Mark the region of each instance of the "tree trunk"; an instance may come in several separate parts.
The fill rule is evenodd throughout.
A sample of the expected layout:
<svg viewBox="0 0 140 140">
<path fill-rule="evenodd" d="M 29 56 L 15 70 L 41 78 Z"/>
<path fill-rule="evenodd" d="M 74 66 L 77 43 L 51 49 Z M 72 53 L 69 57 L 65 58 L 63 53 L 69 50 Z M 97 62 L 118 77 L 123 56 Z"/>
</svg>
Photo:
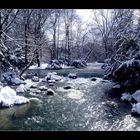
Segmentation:
<svg viewBox="0 0 140 140">
<path fill-rule="evenodd" d="M 59 57 L 59 17 L 58 19 L 58 32 L 57 45 L 57 51 L 56 56 L 58 60 Z"/>
<path fill-rule="evenodd" d="M 35 54 L 36 56 L 37 48 L 33 53 L 31 60 L 28 64 L 24 67 L 19 76 L 21 77 L 26 70 L 31 66 L 34 60 Z"/>
<path fill-rule="evenodd" d="M 27 24 L 25 24 L 25 64 L 29 63 L 28 62 L 27 53 L 28 53 L 27 44 L 28 43 L 27 36 Z"/>
<path fill-rule="evenodd" d="M 39 51 L 38 53 L 39 50 L 37 48 L 36 57 L 38 67 L 40 67 L 40 62 L 39 55 Z"/>
<path fill-rule="evenodd" d="M 0 13 L 0 42 L 1 44 L 2 34 L 2 30 L 1 17 L 1 10 Z M 0 80 L 1 82 L 2 69 L 2 61 L 0 59 Z"/>
<path fill-rule="evenodd" d="M 71 56 L 70 51 L 71 51 L 70 48 L 70 40 L 69 33 L 69 29 L 68 32 L 68 65 L 70 65 L 70 58 L 71 60 L 70 54 Z"/>
<path fill-rule="evenodd" d="M 51 58 L 56 59 L 56 30 L 54 28 L 53 41 L 53 57 Z"/>
</svg>

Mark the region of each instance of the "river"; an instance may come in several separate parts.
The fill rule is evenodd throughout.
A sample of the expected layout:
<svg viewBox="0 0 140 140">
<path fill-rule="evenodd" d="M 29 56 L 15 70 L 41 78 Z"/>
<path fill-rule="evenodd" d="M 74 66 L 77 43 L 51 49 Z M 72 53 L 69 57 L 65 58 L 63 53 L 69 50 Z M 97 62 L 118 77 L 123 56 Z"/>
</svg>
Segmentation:
<svg viewBox="0 0 140 140">
<path fill-rule="evenodd" d="M 56 93 L 52 96 L 48 96 L 44 94 L 31 95 L 30 93 L 25 93 L 25 97 L 35 97 L 39 99 L 39 101 L 32 101 L 29 103 L 24 105 L 11 107 L 12 108 L 4 109 L 0 110 L 0 130 L 36 130 L 67 131 L 79 130 L 82 131 L 100 131 L 104 130 L 109 131 L 119 131 L 140 130 L 140 119 L 132 117 L 130 113 L 131 106 L 127 104 L 121 102 L 116 98 L 112 98 L 108 96 L 111 89 L 113 85 L 111 82 L 104 80 L 98 74 L 93 76 L 98 80 L 94 81 L 91 81 L 91 76 L 87 75 L 78 77 L 77 79 L 71 79 L 65 78 L 61 81 L 55 84 L 55 86 L 51 87 Z M 72 89 L 64 89 L 63 87 L 68 85 L 72 87 Z M 44 85 L 43 81 L 39 86 Z M 12 116 L 14 112 L 14 117 Z"/>
</svg>

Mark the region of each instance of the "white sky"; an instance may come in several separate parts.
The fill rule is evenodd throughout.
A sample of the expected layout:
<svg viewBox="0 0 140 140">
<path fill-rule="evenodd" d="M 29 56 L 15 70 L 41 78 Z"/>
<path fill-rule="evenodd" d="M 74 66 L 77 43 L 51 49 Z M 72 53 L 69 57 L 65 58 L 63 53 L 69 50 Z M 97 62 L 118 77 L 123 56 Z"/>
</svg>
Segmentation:
<svg viewBox="0 0 140 140">
<path fill-rule="evenodd" d="M 76 9 L 77 14 L 79 15 L 83 22 L 89 22 L 93 19 L 92 18 L 91 19 L 92 15 L 91 9 Z"/>
</svg>

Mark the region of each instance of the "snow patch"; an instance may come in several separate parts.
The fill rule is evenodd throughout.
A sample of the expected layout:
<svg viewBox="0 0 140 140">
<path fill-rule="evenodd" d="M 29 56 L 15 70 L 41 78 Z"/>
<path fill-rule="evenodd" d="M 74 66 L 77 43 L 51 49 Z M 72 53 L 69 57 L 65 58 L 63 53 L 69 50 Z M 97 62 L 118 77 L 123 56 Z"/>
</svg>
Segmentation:
<svg viewBox="0 0 140 140">
<path fill-rule="evenodd" d="M 43 63 L 43 65 L 42 63 L 40 67 L 36 66 L 38 65 L 33 65 L 28 68 L 31 69 L 46 69 L 48 65 L 47 63 Z"/>
</svg>

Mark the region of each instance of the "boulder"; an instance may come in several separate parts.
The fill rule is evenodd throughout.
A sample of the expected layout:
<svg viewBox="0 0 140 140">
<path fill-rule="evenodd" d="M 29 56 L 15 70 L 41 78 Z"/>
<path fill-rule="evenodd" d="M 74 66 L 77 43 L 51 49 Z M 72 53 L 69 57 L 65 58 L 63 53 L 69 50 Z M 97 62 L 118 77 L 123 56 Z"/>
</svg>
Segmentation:
<svg viewBox="0 0 140 140">
<path fill-rule="evenodd" d="M 51 83 L 55 83 L 57 81 L 53 80 L 49 80 L 46 82 Z"/>
<path fill-rule="evenodd" d="M 16 95 L 16 91 L 8 86 L 4 87 L 3 87 L 0 92 L 0 99 L 1 107 L 10 107 L 14 105 L 24 104 L 29 102 L 29 99 L 25 98 L 26 97 Z"/>
<path fill-rule="evenodd" d="M 62 88 L 66 89 L 71 89 L 73 87 L 69 86 L 66 86 Z"/>
<path fill-rule="evenodd" d="M 32 84 L 30 88 L 37 88 L 37 85 L 33 84 L 33 86 Z"/>
<path fill-rule="evenodd" d="M 72 79 L 76 79 L 77 77 L 77 75 L 73 73 L 69 73 L 68 76 L 68 77 Z"/>
<path fill-rule="evenodd" d="M 91 77 L 91 81 L 96 81 L 97 79 L 93 77 L 92 79 Z"/>
<path fill-rule="evenodd" d="M 49 86 L 54 86 L 54 83 L 49 83 Z"/>
<path fill-rule="evenodd" d="M 55 92 L 51 89 L 48 89 L 46 93 L 46 94 L 51 96 L 54 95 Z"/>
<path fill-rule="evenodd" d="M 41 86 L 40 85 L 39 90 L 44 91 L 46 91 L 48 88 L 45 86 Z"/>
<path fill-rule="evenodd" d="M 34 91 L 36 94 L 40 94 L 41 92 L 41 90 L 36 90 Z"/>
<path fill-rule="evenodd" d="M 58 73 L 53 72 L 52 73 L 48 73 L 47 76 L 41 81 L 45 82 L 48 81 L 46 82 L 50 82 L 50 80 L 56 81 L 60 81 L 62 78 L 63 77 L 56 74 Z"/>
<path fill-rule="evenodd" d="M 19 93 L 23 93 L 27 91 L 28 90 L 24 87 L 26 86 L 22 84 L 20 85 L 16 88 L 16 92 Z"/>
<path fill-rule="evenodd" d="M 33 76 L 32 79 L 33 82 L 39 82 L 39 77 L 37 76 Z"/>
</svg>

